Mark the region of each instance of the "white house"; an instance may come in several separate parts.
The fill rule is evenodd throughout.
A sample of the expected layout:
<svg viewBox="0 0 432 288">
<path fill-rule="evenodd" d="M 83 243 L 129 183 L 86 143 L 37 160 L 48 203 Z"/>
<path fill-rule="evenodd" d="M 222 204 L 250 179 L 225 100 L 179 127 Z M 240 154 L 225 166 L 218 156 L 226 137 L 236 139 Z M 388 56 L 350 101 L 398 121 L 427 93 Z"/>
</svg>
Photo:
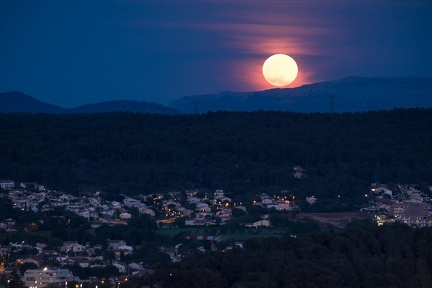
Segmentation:
<svg viewBox="0 0 432 288">
<path fill-rule="evenodd" d="M 251 224 L 246 224 L 247 227 L 257 227 L 262 226 L 269 227 L 270 225 L 270 221 L 268 220 L 259 220 L 261 221 L 257 221 Z"/>
<path fill-rule="evenodd" d="M 86 247 L 80 244 L 76 244 L 71 247 L 73 248 L 71 248 L 74 253 L 79 253 L 85 251 L 85 249 Z"/>
<path fill-rule="evenodd" d="M 155 217 L 155 213 L 152 209 L 148 208 L 144 208 L 146 209 L 142 209 L 138 210 L 140 211 L 140 213 L 148 215 L 152 217 Z"/>
<path fill-rule="evenodd" d="M 289 211 L 297 209 L 295 208 L 297 207 L 290 205 L 292 204 L 286 203 L 280 203 L 275 206 L 275 209 L 279 211 L 284 211 L 282 210 Z"/>
<path fill-rule="evenodd" d="M 219 189 L 215 191 L 214 194 L 214 198 L 217 199 L 223 197 L 224 197 L 224 190 Z"/>
<path fill-rule="evenodd" d="M 0 180 L 0 185 L 1 189 L 10 190 L 14 188 L 15 186 L 15 184 L 14 180 Z"/>
<path fill-rule="evenodd" d="M 125 245 L 118 247 L 118 250 L 127 252 L 131 252 L 133 251 L 133 247 Z"/>
<path fill-rule="evenodd" d="M 125 244 L 127 243 L 123 240 L 108 240 L 108 243 L 109 247 L 115 250 L 117 250 L 119 247 L 127 245 Z"/>
<path fill-rule="evenodd" d="M 125 220 L 130 219 L 132 215 L 130 213 L 124 212 L 120 214 L 120 219 Z"/>
<path fill-rule="evenodd" d="M 113 266 L 117 267 L 120 273 L 125 273 L 127 269 L 127 265 L 119 262 L 115 262 L 117 263 L 113 263 Z"/>
<path fill-rule="evenodd" d="M 317 199 L 317 197 L 316 199 L 313 195 L 312 197 L 306 197 L 306 201 L 310 204 L 311 204 L 311 205 L 316 203 Z"/>
</svg>

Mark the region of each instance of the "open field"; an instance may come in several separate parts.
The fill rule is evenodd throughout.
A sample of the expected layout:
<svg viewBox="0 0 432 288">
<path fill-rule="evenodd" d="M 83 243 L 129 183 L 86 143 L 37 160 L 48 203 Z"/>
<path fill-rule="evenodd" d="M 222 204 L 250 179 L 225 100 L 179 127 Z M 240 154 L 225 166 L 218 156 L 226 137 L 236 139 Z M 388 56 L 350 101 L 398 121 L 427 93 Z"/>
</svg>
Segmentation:
<svg viewBox="0 0 432 288">
<path fill-rule="evenodd" d="M 297 215 L 295 220 L 302 220 L 311 219 L 319 223 L 321 227 L 336 226 L 334 227 L 342 228 L 346 226 L 350 222 L 354 220 L 360 220 L 371 219 L 372 215 L 362 212 L 343 212 L 339 213 L 301 213 Z"/>
<path fill-rule="evenodd" d="M 285 229 L 264 228 L 258 229 L 240 229 L 237 231 L 230 231 L 225 233 L 221 233 L 221 231 L 215 227 L 207 228 L 197 228 L 170 228 L 158 229 L 156 233 L 167 236 L 172 237 L 180 233 L 186 232 L 185 235 L 191 234 L 195 234 L 206 235 L 204 234 L 213 235 L 213 231 L 217 231 L 218 235 L 222 236 L 222 240 L 228 240 L 230 239 L 238 241 L 243 241 L 249 239 L 258 239 L 272 237 L 280 237 L 287 232 Z"/>
</svg>

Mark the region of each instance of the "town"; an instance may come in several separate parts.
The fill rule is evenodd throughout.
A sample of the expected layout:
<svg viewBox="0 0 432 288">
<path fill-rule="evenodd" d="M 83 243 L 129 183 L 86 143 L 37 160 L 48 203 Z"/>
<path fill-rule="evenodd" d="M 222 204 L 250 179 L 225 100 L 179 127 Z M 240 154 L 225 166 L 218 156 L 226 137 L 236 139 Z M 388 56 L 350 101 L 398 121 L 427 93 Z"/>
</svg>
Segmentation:
<svg viewBox="0 0 432 288">
<path fill-rule="evenodd" d="M 107 200 L 101 192 L 74 195 L 49 189 L 35 182 L 23 182 L 18 185 L 12 180 L 0 180 L 2 203 L 9 201 L 11 207 L 15 210 L 31 213 L 36 218 L 18 219 L 9 217 L 0 222 L 0 260 L 0 275 L 8 282 L 18 279 L 27 287 L 74 287 L 78 285 L 86 287 L 126 287 L 133 277 L 145 277 L 153 272 L 152 265 L 139 257 L 143 249 L 139 243 L 128 241 L 122 235 L 114 234 L 113 239 L 104 239 L 105 242 L 89 241 L 82 230 L 71 236 L 68 228 L 73 227 L 71 222 L 81 221 L 96 231 L 101 227 L 124 227 L 132 224 L 132 219 L 144 219 L 151 229 L 166 230 L 181 227 L 222 227 L 234 219 L 236 215 L 245 215 L 249 212 L 247 207 L 255 207 L 262 212 L 273 211 L 294 219 L 296 214 L 307 218 L 308 214 L 301 212 L 294 195 L 283 191 L 278 195 L 260 194 L 251 199 L 252 203 L 235 202 L 220 188 L 211 193 L 203 193 L 198 190 L 188 190 L 163 194 L 137 195 L 132 197 L 124 195 L 115 200 Z M 373 183 L 370 190 L 363 196 L 369 199 L 368 205 L 359 211 L 367 219 L 374 220 L 378 226 L 397 221 L 413 226 L 420 227 L 432 226 L 432 207 L 429 196 L 415 188 L 419 185 L 398 185 L 390 187 L 386 185 Z M 182 235 L 182 240 L 188 239 L 197 241 L 204 244 L 193 247 L 192 251 L 181 247 L 184 242 L 180 241 L 158 246 L 158 257 L 176 263 L 191 253 L 198 253 L 207 249 L 215 250 L 221 236 L 202 233 Z M 49 221 L 55 220 L 67 228 L 62 239 L 59 235 L 63 227 L 54 230 L 46 243 L 28 239 L 20 235 L 42 232 Z M 260 213 L 258 218 L 239 218 L 253 221 L 238 223 L 246 229 L 272 228 L 273 224 L 268 213 Z M 99 272 L 93 276 L 81 277 L 75 275 L 78 270 L 92 269 Z M 315 205 L 319 199 L 312 196 L 306 198 L 307 205 Z M 243 241 L 235 241 L 223 248 L 242 247 Z M 299 167 L 295 167 L 295 177 L 303 177 Z M 73 220 L 66 215 L 76 215 Z M 55 214 L 62 211 L 69 214 Z M 45 215 L 41 218 L 35 215 Z M 295 233 L 289 236 L 296 237 Z"/>
</svg>

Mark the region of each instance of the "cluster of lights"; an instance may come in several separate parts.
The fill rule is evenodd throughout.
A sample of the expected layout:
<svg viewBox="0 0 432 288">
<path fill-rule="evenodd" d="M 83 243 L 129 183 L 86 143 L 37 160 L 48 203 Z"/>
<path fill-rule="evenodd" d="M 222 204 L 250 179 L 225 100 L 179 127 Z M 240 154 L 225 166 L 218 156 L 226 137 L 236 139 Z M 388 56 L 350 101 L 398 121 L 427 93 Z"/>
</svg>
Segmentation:
<svg viewBox="0 0 432 288">
<path fill-rule="evenodd" d="M 165 216 L 168 217 L 180 217 L 181 213 L 173 209 L 166 207 L 161 208 L 164 210 L 165 210 Z"/>
</svg>

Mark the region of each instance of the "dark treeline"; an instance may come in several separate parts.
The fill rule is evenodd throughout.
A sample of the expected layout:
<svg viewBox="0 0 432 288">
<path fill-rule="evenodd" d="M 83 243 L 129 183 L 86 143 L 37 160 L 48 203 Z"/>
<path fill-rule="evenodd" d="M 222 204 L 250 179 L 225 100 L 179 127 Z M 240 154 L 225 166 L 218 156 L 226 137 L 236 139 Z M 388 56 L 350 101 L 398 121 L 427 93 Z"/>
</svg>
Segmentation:
<svg viewBox="0 0 432 288">
<path fill-rule="evenodd" d="M 431 183 L 432 170 L 432 109 L 401 109 L 399 110 L 350 114 L 307 114 L 280 112 L 218 112 L 199 115 L 154 115 L 127 113 L 113 113 L 84 115 L 20 114 L 0 114 L 0 178 L 10 178 L 18 181 L 36 181 L 51 188 L 77 192 L 87 189 L 100 189 L 115 193 L 149 193 L 190 188 L 223 189 L 235 194 L 278 191 L 285 189 L 302 198 L 308 194 L 324 198 L 348 197 L 358 203 L 371 182 Z M 305 179 L 297 180 L 292 175 L 295 164 L 305 168 L 308 175 Z"/>
<path fill-rule="evenodd" d="M 279 239 L 271 238 L 260 241 L 250 240 L 245 243 L 245 249 L 236 248 L 227 252 L 208 252 L 192 258 L 186 259 L 177 264 L 165 265 L 157 270 L 151 279 L 153 283 L 162 283 L 162 287 L 192 287 L 237 288 L 250 287 L 323 288 L 360 288 L 397 287 L 412 288 L 432 287 L 431 271 L 432 263 L 432 230 L 428 228 L 413 229 L 402 224 L 380 227 L 370 226 L 350 228 L 338 233 L 314 233 L 293 238 Z"/>
</svg>

